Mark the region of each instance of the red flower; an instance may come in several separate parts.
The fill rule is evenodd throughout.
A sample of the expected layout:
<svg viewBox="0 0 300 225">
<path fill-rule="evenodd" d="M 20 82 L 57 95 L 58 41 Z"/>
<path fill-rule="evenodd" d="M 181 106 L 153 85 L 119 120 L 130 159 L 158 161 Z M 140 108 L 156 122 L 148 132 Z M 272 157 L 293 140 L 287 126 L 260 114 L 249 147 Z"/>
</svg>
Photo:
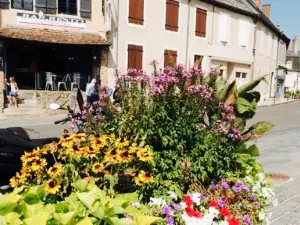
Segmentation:
<svg viewBox="0 0 300 225">
<path fill-rule="evenodd" d="M 220 215 L 225 218 L 226 217 L 230 216 L 230 211 L 226 208 L 222 208 L 220 211 Z"/>
<path fill-rule="evenodd" d="M 200 218 L 202 217 L 201 212 L 193 210 L 192 208 L 188 207 L 189 208 L 185 208 L 187 209 L 185 210 L 189 217 L 193 217 Z"/>
<path fill-rule="evenodd" d="M 217 208 L 218 206 L 218 202 L 216 201 L 211 201 L 209 204 L 210 208 L 211 207 Z"/>
<path fill-rule="evenodd" d="M 234 217 L 232 217 L 227 220 L 229 224 L 230 225 L 239 225 L 239 221 Z"/>
<path fill-rule="evenodd" d="M 187 205 L 189 207 L 193 205 L 193 202 L 190 196 L 186 195 L 185 195 L 183 199 L 184 199 L 184 201 Z"/>
</svg>

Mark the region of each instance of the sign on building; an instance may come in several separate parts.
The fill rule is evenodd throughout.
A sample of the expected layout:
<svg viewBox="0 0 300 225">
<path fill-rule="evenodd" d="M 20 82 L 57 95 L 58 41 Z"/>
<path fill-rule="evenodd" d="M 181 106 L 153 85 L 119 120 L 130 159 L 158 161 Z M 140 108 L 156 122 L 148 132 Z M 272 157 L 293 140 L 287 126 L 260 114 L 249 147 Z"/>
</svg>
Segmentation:
<svg viewBox="0 0 300 225">
<path fill-rule="evenodd" d="M 20 25 L 37 25 L 46 26 L 57 27 L 70 28 L 85 29 L 86 27 L 86 20 L 78 18 L 74 18 L 59 16 L 54 16 L 44 15 L 41 11 L 39 14 L 23 13 L 17 13 L 17 23 Z"/>
</svg>

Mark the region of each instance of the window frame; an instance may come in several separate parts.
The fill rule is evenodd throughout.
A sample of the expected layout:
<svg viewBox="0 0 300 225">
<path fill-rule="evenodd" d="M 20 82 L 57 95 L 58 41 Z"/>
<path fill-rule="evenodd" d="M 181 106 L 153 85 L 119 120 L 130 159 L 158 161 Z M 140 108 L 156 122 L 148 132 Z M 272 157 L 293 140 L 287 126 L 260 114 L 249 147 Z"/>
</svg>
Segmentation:
<svg viewBox="0 0 300 225">
<path fill-rule="evenodd" d="M 147 0 L 144 0 L 143 17 L 143 24 L 137 24 L 129 22 L 130 10 L 130 0 L 127 0 L 127 9 L 126 22 L 125 22 L 127 26 L 131 27 L 142 28 L 146 28 L 146 21 L 145 17 L 146 19 L 147 13 L 146 15 L 147 9 L 146 11 Z"/>
<path fill-rule="evenodd" d="M 178 2 L 179 6 L 178 13 L 178 25 L 177 23 L 178 28 L 177 31 L 174 31 L 166 29 L 167 15 L 167 1 L 169 0 L 164 0 L 164 19 L 162 20 L 163 22 L 163 31 L 165 32 L 179 35 L 181 31 L 180 21 L 181 17 L 181 8 L 182 0 L 172 0 Z"/>
<path fill-rule="evenodd" d="M 26 0 L 20 0 L 20 1 L 22 5 L 22 7 L 21 8 L 15 7 L 13 6 L 14 2 L 15 1 L 17 0 L 11 0 L 11 7 L 12 9 L 16 9 L 28 11 L 33 11 L 34 7 L 34 2 L 35 1 L 31 0 L 32 4 L 32 8 L 30 9 L 28 9 L 24 8 L 24 1 Z"/>
<path fill-rule="evenodd" d="M 199 5 L 195 5 L 195 16 L 194 23 L 195 21 L 194 28 L 195 30 L 194 35 L 196 38 L 205 40 L 206 39 L 207 39 L 208 34 L 207 30 L 208 32 L 208 9 L 204 7 Z M 206 11 L 206 23 L 205 27 L 206 29 L 205 37 L 198 36 L 196 35 L 197 27 L 197 10 L 199 9 L 205 11 Z"/>
<path fill-rule="evenodd" d="M 202 64 L 204 59 L 204 55 L 202 54 L 194 54 L 194 60 L 193 64 L 194 62 L 194 66 L 197 60 L 196 61 L 196 57 L 201 57 L 201 61 L 198 68 L 202 68 Z"/>
<path fill-rule="evenodd" d="M 243 79 L 247 79 L 247 77 L 248 73 L 244 72 L 241 73 L 241 78 Z M 245 78 L 244 76 L 245 74 Z"/>
<path fill-rule="evenodd" d="M 59 2 L 61 1 L 65 1 L 66 2 L 71 0 L 57 0 L 57 12 L 58 16 L 60 14 L 72 16 L 78 16 L 80 11 L 80 7 L 81 9 L 80 5 L 78 8 L 78 3 L 80 2 L 81 4 L 80 0 L 75 0 L 76 2 L 76 14 L 73 14 L 65 12 L 60 12 L 59 10 L 60 6 Z"/>
<path fill-rule="evenodd" d="M 176 52 L 176 58 L 175 65 L 178 64 L 179 52 L 179 50 L 174 48 L 165 48 L 163 52 L 163 68 L 164 68 L 171 65 L 168 64 L 166 67 L 165 59 L 166 51 L 169 51 Z"/>
<path fill-rule="evenodd" d="M 242 72 L 240 72 L 236 71 L 235 74 L 235 78 L 241 78 Z M 239 77 L 238 75 L 239 73 Z"/>
</svg>

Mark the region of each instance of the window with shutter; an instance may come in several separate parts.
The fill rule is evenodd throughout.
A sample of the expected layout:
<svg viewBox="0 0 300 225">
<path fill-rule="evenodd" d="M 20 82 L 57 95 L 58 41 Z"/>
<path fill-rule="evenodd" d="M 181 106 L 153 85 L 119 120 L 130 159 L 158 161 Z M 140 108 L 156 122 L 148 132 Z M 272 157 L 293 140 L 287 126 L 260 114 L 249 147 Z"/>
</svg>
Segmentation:
<svg viewBox="0 0 300 225">
<path fill-rule="evenodd" d="M 56 4 L 56 0 L 36 0 L 36 5 L 35 3 L 36 10 L 37 12 L 42 11 L 42 12 L 52 14 L 56 14 L 57 7 Z"/>
<path fill-rule="evenodd" d="M 197 8 L 196 15 L 196 28 L 195 35 L 201 37 L 206 37 L 206 27 L 207 15 L 207 11 L 202 9 Z"/>
<path fill-rule="evenodd" d="M 81 0 L 81 7 L 80 11 L 81 17 L 86 18 L 91 18 L 91 0 Z"/>
<path fill-rule="evenodd" d="M 240 21 L 239 28 L 239 46 L 242 47 L 248 47 L 249 39 L 249 26 L 248 22 L 244 21 Z"/>
<path fill-rule="evenodd" d="M 33 9 L 33 0 L 12 0 L 11 5 L 12 3 L 12 8 L 25 10 L 29 10 L 32 11 Z"/>
<path fill-rule="evenodd" d="M 179 8 L 180 6 L 178 1 L 174 0 L 167 0 L 166 3 L 166 14 L 165 29 L 168 30 L 178 32 L 178 31 L 179 25 L 178 27 L 179 19 Z"/>
<path fill-rule="evenodd" d="M 128 19 L 129 23 L 137 24 L 139 25 L 143 25 L 144 23 L 144 0 L 129 0 L 129 15 Z"/>
<path fill-rule="evenodd" d="M 177 61 L 177 51 L 169 50 L 165 50 L 164 55 L 164 67 L 171 66 L 172 66 L 176 65 Z"/>
<path fill-rule="evenodd" d="M 265 45 L 264 41 L 265 43 L 264 38 L 265 40 L 265 29 L 262 27 L 260 31 L 260 53 L 263 54 L 264 54 L 264 50 L 265 46 L 263 45 Z"/>
<path fill-rule="evenodd" d="M 219 17 L 219 41 L 225 43 L 229 42 L 228 41 L 228 35 L 229 29 L 228 31 L 229 21 L 229 16 L 225 14 L 220 14 Z"/>
<path fill-rule="evenodd" d="M 9 0 L 0 0 L 0 9 L 9 9 Z"/>
<path fill-rule="evenodd" d="M 58 13 L 66 14 L 71 15 L 77 15 L 77 0 L 58 0 Z M 83 5 L 85 6 L 89 4 L 87 3 L 91 1 L 89 0 L 81 0 L 81 8 Z M 84 8 L 80 10 L 83 11 L 86 9 Z"/>
<path fill-rule="evenodd" d="M 139 69 L 143 69 L 143 46 L 132 45 L 128 45 L 128 69 L 132 68 Z"/>
<path fill-rule="evenodd" d="M 199 55 L 194 55 L 194 66 L 198 68 L 201 68 L 203 59 L 203 56 Z"/>
</svg>

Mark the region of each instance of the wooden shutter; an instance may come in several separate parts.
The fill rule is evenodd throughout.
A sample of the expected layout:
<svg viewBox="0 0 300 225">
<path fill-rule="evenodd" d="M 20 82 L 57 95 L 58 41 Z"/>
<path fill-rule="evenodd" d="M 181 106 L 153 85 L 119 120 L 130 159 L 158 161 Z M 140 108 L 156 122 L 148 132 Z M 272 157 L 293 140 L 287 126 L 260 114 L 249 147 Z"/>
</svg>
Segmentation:
<svg viewBox="0 0 300 225">
<path fill-rule="evenodd" d="M 81 10 L 80 8 L 81 17 L 87 18 L 91 18 L 91 0 L 81 0 Z"/>
<path fill-rule="evenodd" d="M 9 9 L 9 0 L 0 0 L 0 9 Z"/>
<path fill-rule="evenodd" d="M 129 23 L 137 24 L 142 25 L 144 24 L 144 0 L 129 0 Z"/>
<path fill-rule="evenodd" d="M 142 69 L 143 67 L 143 47 L 141 46 L 132 45 L 128 45 L 128 69 L 133 68 L 138 69 Z"/>
<path fill-rule="evenodd" d="M 249 38 L 249 32 L 248 34 L 249 28 L 248 23 L 245 21 L 240 21 L 239 38 L 239 46 L 243 47 L 247 47 L 248 46 Z"/>
<path fill-rule="evenodd" d="M 178 31 L 179 15 L 179 2 L 174 0 L 167 0 L 166 3 L 166 17 L 165 28 L 166 30 L 175 31 L 177 32 Z"/>
<path fill-rule="evenodd" d="M 165 50 L 164 55 L 164 67 L 176 65 L 177 61 L 177 51 L 167 50 Z"/>
<path fill-rule="evenodd" d="M 46 9 L 47 13 L 52 14 L 56 14 L 57 7 L 56 4 L 56 0 L 47 0 L 46 4 L 47 10 Z"/>
<path fill-rule="evenodd" d="M 220 14 L 219 17 L 219 41 L 222 42 L 228 42 L 228 16 L 224 14 Z"/>
<path fill-rule="evenodd" d="M 35 4 L 36 10 L 37 12 L 41 11 L 45 13 L 47 12 L 46 4 L 46 0 L 36 0 L 36 6 Z"/>
<path fill-rule="evenodd" d="M 202 9 L 197 8 L 196 17 L 196 28 L 195 35 L 201 37 L 206 37 L 206 27 L 207 15 L 207 11 Z"/>
</svg>

